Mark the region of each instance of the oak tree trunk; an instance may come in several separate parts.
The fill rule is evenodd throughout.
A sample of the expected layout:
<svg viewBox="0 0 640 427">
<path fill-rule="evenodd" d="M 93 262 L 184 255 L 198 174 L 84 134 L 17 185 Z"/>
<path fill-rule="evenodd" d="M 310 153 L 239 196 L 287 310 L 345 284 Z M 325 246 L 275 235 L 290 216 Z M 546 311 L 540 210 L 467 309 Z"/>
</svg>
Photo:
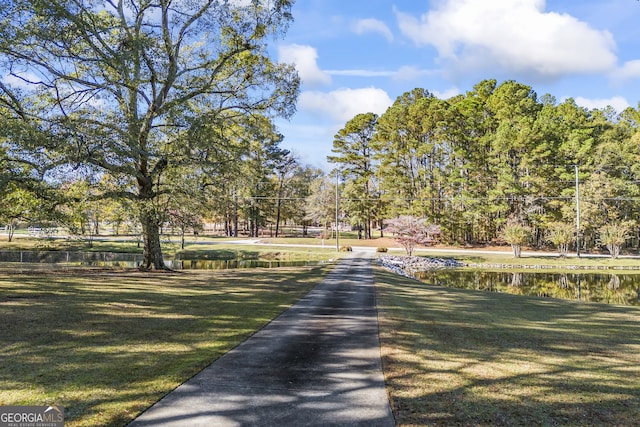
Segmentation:
<svg viewBox="0 0 640 427">
<path fill-rule="evenodd" d="M 160 242 L 160 226 L 157 217 L 154 212 L 143 211 L 140 219 L 142 224 L 144 245 L 143 250 L 143 262 L 140 268 L 146 270 L 152 269 L 156 270 L 167 269 L 164 263 Z"/>
</svg>

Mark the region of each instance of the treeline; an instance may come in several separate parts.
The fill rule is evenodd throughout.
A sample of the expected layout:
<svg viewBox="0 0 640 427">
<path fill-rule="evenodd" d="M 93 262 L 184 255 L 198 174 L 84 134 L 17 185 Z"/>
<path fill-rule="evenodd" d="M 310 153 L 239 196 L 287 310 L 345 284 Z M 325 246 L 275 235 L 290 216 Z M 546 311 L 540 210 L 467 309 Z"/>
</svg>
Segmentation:
<svg viewBox="0 0 640 427">
<path fill-rule="evenodd" d="M 52 181 L 43 184 L 41 189 L 14 180 L 0 185 L 0 224 L 8 233 L 10 242 L 16 227 L 34 226 L 46 233 L 47 229 L 62 228 L 71 235 L 91 240 L 97 234 L 141 234 L 140 211 L 144 209 L 154 212 L 162 234 L 180 234 L 183 240 L 186 235 L 203 232 L 206 225 L 215 225 L 215 233 L 230 236 L 281 236 L 286 225 L 304 235 L 308 226 L 315 223 L 309 212 L 307 200 L 322 179 L 323 173 L 320 169 L 304 165 L 290 152 L 279 147 L 282 136 L 273 132 L 271 139 L 247 141 L 244 134 L 239 141 L 227 140 L 227 154 L 222 154 L 222 147 L 218 145 L 217 163 L 209 168 L 197 167 L 188 164 L 175 166 L 170 173 L 163 174 L 155 184 L 158 193 L 154 200 L 145 204 L 121 195 L 134 190 L 135 183 L 123 177 L 82 171 L 72 171 L 58 182 Z"/>
<path fill-rule="evenodd" d="M 618 115 L 612 108 L 588 110 L 577 105 L 572 98 L 559 102 L 551 94 L 538 97 L 531 87 L 514 81 L 508 81 L 498 85 L 495 80 L 486 80 L 477 84 L 471 91 L 447 100 L 438 99 L 426 90 L 418 88 L 404 94 L 381 116 L 371 113 L 354 116 L 336 136 L 331 161 L 344 179 L 344 196 L 349 200 L 347 210 L 352 221 L 361 224 L 367 235 L 371 234 L 372 224 L 380 224 L 385 219 L 407 214 L 422 217 L 441 226 L 442 236 L 449 243 L 489 243 L 500 240 L 505 223 L 520 224 L 532 230 L 530 243 L 539 246 L 547 244 L 548 230 L 563 224 L 577 224 L 576 187 L 579 191 L 581 240 L 586 249 L 599 245 L 600 230 L 606 225 L 621 224 L 638 246 L 638 209 L 640 205 L 640 154 L 639 111 L 629 107 Z"/>
<path fill-rule="evenodd" d="M 588 110 L 577 105 L 572 98 L 559 102 L 550 95 L 539 96 L 528 86 L 511 80 L 498 85 L 494 79 L 479 82 L 473 90 L 444 101 L 419 88 L 401 95 L 381 117 L 371 113 L 356 115 L 336 134 L 329 160 L 336 167 L 329 173 L 302 164 L 293 154 L 279 146 L 283 138 L 267 120 L 250 121 L 251 126 L 228 122 L 202 125 L 203 130 L 188 138 L 207 138 L 206 150 L 191 150 L 189 157 L 167 156 L 169 166 L 154 182 L 155 198 L 145 204 L 129 196 L 137 187 L 131 176 L 97 173 L 90 169 L 67 170 L 68 174 L 56 180 L 39 181 L 46 190 L 25 186 L 15 180 L 3 183 L 0 201 L 0 223 L 10 229 L 19 223 L 37 225 L 48 223 L 64 226 L 75 235 L 96 235 L 105 224 L 118 233 L 131 232 L 144 210 L 152 211 L 161 227 L 185 234 L 202 229 L 203 223 L 217 223 L 222 233 L 231 236 L 280 236 L 285 225 L 303 235 L 310 224 L 323 227 L 327 236 L 335 229 L 336 206 L 341 226 L 356 229 L 364 239 L 383 235 L 385 220 L 409 214 L 439 226 L 443 242 L 455 244 L 489 244 L 506 240 L 504 231 L 507 224 L 527 227 L 527 245 L 546 246 L 564 232 L 563 245 L 572 245 L 576 237 L 577 204 L 576 188 L 579 192 L 581 243 L 585 250 L 602 246 L 603 228 L 619 225 L 626 243 L 638 246 L 640 194 L 640 111 L 631 107 L 618 114 L 612 108 Z"/>
</svg>

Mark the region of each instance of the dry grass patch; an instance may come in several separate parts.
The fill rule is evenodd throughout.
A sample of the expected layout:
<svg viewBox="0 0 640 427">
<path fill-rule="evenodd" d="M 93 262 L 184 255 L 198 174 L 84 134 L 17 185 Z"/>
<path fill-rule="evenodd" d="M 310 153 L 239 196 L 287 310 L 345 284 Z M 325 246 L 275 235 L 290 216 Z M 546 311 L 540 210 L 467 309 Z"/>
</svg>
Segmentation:
<svg viewBox="0 0 640 427">
<path fill-rule="evenodd" d="M 640 419 L 640 308 L 574 302 L 436 287 L 376 270 L 385 375 L 394 413 L 399 425 L 409 426 L 418 425 L 503 426 L 546 425 L 581 426 L 606 425 L 632 426 Z"/>
<path fill-rule="evenodd" d="M 36 405 L 57 404 L 65 407 L 67 426 L 123 426 L 158 399 L 242 341 L 304 295 L 323 278 L 325 267 L 292 269 L 207 271 L 172 274 L 168 273 L 146 274 L 135 272 L 87 271 L 82 274 L 69 272 L 14 275 L 0 273 L 0 405 Z"/>
</svg>

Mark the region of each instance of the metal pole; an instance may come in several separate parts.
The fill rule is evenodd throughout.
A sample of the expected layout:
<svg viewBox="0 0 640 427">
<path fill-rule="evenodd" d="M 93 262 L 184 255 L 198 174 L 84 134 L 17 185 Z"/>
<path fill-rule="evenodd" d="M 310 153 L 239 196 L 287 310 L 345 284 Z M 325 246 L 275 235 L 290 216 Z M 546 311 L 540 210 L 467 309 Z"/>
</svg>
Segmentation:
<svg viewBox="0 0 640 427">
<path fill-rule="evenodd" d="M 336 169 L 335 202 L 335 216 L 336 238 L 336 251 L 339 252 L 339 230 L 338 226 L 339 216 L 339 193 L 338 189 L 339 183 L 339 174 L 338 169 Z"/>
<path fill-rule="evenodd" d="M 576 202 L 576 226 L 577 230 L 576 239 L 576 249 L 577 257 L 580 257 L 580 212 L 579 189 L 579 185 L 578 164 L 574 165 L 575 169 L 575 180 Z"/>
</svg>

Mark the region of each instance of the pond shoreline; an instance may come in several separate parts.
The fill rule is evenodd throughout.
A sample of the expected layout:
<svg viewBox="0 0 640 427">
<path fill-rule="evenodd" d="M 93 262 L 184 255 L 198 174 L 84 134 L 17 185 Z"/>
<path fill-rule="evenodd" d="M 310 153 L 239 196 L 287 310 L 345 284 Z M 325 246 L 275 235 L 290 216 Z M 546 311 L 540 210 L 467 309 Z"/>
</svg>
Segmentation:
<svg viewBox="0 0 640 427">
<path fill-rule="evenodd" d="M 561 300 L 569 300 L 633 306 L 640 306 L 640 267 L 585 266 L 579 267 L 543 265 L 521 265 L 490 263 L 467 263 L 449 259 L 397 256 L 383 256 L 378 258 L 378 265 L 399 275 L 433 285 L 462 289 L 495 292 L 551 298 Z"/>
<path fill-rule="evenodd" d="M 474 269 L 497 270 L 564 270 L 579 271 L 583 270 L 594 271 L 640 271 L 640 265 L 636 266 L 623 266 L 589 265 L 580 266 L 574 265 L 566 265 L 538 264 L 534 265 L 505 263 L 470 263 L 448 258 L 425 257 L 419 256 L 401 256 L 383 255 L 378 257 L 377 262 L 380 266 L 403 276 L 412 278 L 416 278 L 416 273 L 429 271 L 446 268 L 459 268 Z"/>
<path fill-rule="evenodd" d="M 613 266 L 599 265 L 587 266 L 589 265 L 581 266 L 571 265 L 563 266 L 544 264 L 531 265 L 484 263 L 465 263 L 464 267 L 479 269 L 542 269 L 575 270 L 631 270 L 640 270 L 640 266 Z"/>
<path fill-rule="evenodd" d="M 465 267 L 467 264 L 453 259 L 443 258 L 434 258 L 415 256 L 402 256 L 384 255 L 377 258 L 377 264 L 397 274 L 407 277 L 415 278 L 415 273 L 422 271 L 428 271 L 446 268 L 456 268 Z"/>
</svg>

